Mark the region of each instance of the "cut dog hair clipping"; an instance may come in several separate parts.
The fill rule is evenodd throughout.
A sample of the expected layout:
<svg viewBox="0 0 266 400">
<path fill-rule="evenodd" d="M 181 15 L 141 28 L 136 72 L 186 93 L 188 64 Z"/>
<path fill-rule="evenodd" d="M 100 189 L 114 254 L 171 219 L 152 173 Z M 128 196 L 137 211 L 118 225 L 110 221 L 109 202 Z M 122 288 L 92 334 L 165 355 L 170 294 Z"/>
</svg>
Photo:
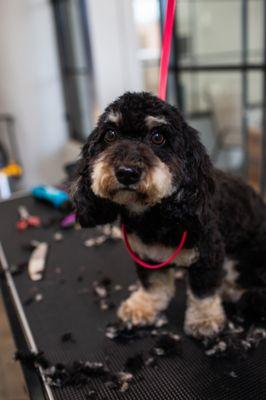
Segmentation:
<svg viewBox="0 0 266 400">
<path fill-rule="evenodd" d="M 242 326 L 236 325 L 230 321 L 227 326 L 225 330 L 219 335 L 213 339 L 203 341 L 205 348 L 205 355 L 212 357 L 217 357 L 229 359 L 239 359 L 246 358 L 248 352 L 257 347 L 260 343 L 262 341 L 266 339 L 266 330 L 261 327 L 252 326 L 246 331 Z"/>
<path fill-rule="evenodd" d="M 169 332 L 163 332 L 158 338 L 154 346 L 151 350 L 150 353 L 153 355 L 161 357 L 164 356 L 169 357 L 174 356 L 180 354 L 181 349 L 180 346 L 180 336 L 176 334 Z"/>
<path fill-rule="evenodd" d="M 48 368 L 50 364 L 49 363 L 45 357 L 43 352 L 42 351 L 38 352 L 26 351 L 21 350 L 17 350 L 14 354 L 13 356 L 14 360 L 18 360 L 25 364 L 30 368 L 34 368 L 37 365 L 45 369 L 47 369 Z"/>
<path fill-rule="evenodd" d="M 84 243 L 85 246 L 90 248 L 91 247 L 95 247 L 99 246 L 108 241 L 113 240 L 118 240 L 122 239 L 122 233 L 120 228 L 116 226 L 113 226 L 109 224 L 105 224 L 100 230 L 102 233 L 102 235 L 87 239 Z"/>
<path fill-rule="evenodd" d="M 68 342 L 72 343 L 76 343 L 76 340 L 74 338 L 72 333 L 71 332 L 67 332 L 61 335 L 61 342 L 64 343 Z"/>
<path fill-rule="evenodd" d="M 28 272 L 29 276 L 32 281 L 38 281 L 42 279 L 43 277 L 43 272 L 45 268 L 46 259 L 48 251 L 48 245 L 46 242 L 42 242 L 37 245 L 37 246 L 33 251 L 29 260 L 28 267 Z"/>
</svg>

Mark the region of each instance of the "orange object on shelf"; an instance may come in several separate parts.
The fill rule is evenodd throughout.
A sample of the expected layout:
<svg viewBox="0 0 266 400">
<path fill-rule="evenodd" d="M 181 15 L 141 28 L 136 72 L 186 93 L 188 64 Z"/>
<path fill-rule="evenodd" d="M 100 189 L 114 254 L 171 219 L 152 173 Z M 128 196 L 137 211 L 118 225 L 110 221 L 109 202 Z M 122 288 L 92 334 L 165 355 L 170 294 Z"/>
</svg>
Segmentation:
<svg viewBox="0 0 266 400">
<path fill-rule="evenodd" d="M 0 167 L 0 172 L 5 174 L 6 176 L 11 177 L 20 177 L 22 174 L 22 170 L 21 166 L 16 163 L 11 163 L 5 167 L 1 168 Z"/>
</svg>

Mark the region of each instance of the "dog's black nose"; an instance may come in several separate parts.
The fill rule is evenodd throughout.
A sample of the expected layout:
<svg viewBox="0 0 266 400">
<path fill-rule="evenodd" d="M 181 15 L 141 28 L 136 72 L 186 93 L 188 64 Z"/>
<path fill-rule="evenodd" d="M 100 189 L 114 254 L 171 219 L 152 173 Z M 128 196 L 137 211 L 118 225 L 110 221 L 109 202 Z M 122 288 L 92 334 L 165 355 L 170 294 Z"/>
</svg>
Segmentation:
<svg viewBox="0 0 266 400">
<path fill-rule="evenodd" d="M 122 184 L 128 186 L 137 183 L 139 180 L 141 175 L 141 171 L 137 168 L 132 167 L 120 166 L 116 171 L 116 177 L 118 181 Z"/>
</svg>

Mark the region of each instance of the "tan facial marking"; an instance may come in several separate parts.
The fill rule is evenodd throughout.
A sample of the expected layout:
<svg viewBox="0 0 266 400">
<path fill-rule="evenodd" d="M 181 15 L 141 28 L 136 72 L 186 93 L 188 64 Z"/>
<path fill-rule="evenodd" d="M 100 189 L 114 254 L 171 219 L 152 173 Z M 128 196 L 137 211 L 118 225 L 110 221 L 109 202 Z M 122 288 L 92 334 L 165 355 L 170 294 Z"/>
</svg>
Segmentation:
<svg viewBox="0 0 266 400">
<path fill-rule="evenodd" d="M 92 185 L 91 187 L 94 193 L 99 196 L 105 198 L 109 198 L 110 194 L 110 190 L 117 185 L 117 181 L 113 172 L 113 170 L 106 161 L 104 156 L 100 156 L 94 163 L 93 169 L 91 177 L 92 181 Z"/>
<path fill-rule="evenodd" d="M 109 121 L 115 123 L 117 125 L 122 122 L 122 114 L 119 112 L 110 111 L 107 117 L 106 121 Z"/>
<path fill-rule="evenodd" d="M 189 289 L 188 292 L 188 303 L 186 312 L 185 317 L 185 332 L 190 335 L 197 338 L 208 337 L 212 337 L 219 333 L 223 328 L 225 324 L 226 319 L 224 311 L 222 305 L 220 296 L 217 294 L 203 298 L 199 298 L 193 295 Z"/>
<path fill-rule="evenodd" d="M 157 200 L 160 199 L 170 195 L 173 191 L 172 182 L 172 177 L 168 167 L 163 162 L 158 159 L 156 165 L 152 170 L 151 168 L 150 179 L 150 186 L 153 186 L 156 193 L 154 193 L 155 195 L 155 201 L 159 201 Z"/>
<path fill-rule="evenodd" d="M 153 127 L 159 126 L 163 124 L 167 124 L 165 117 L 161 116 L 156 117 L 154 116 L 147 116 L 145 119 L 146 126 L 150 129 L 155 128 Z"/>
<path fill-rule="evenodd" d="M 170 196 L 174 192 L 174 188 L 172 185 L 172 177 L 169 169 L 167 165 L 162 162 L 158 157 L 156 163 L 146 174 L 146 175 L 140 182 L 138 186 L 138 191 L 146 195 L 145 203 L 150 206 L 160 202 L 164 198 Z"/>
<path fill-rule="evenodd" d="M 174 270 L 169 270 L 164 273 L 152 273 L 149 281 L 150 285 L 149 290 L 141 287 L 131 294 L 130 297 L 121 304 L 118 310 L 118 317 L 125 322 L 130 322 L 134 325 L 138 325 L 140 326 L 153 324 L 155 322 L 156 318 L 161 311 L 165 310 L 174 294 L 175 289 L 174 280 Z"/>
<path fill-rule="evenodd" d="M 155 165 L 145 172 L 139 183 L 134 186 L 136 191 L 118 190 L 122 188 L 121 184 L 118 183 L 112 167 L 108 162 L 108 157 L 103 153 L 94 163 L 91 178 L 92 176 L 92 190 L 97 195 L 104 198 L 109 198 L 113 201 L 126 206 L 133 212 L 141 212 L 148 206 L 154 205 L 173 193 L 174 189 L 172 185 L 172 177 L 169 168 L 157 157 Z"/>
</svg>

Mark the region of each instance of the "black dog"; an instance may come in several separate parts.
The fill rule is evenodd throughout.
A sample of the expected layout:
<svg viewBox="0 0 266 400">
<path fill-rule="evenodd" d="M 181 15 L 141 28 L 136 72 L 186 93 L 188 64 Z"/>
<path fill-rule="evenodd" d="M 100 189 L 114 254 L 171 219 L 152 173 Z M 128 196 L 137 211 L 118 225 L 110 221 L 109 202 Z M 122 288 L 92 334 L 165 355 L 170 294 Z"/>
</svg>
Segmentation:
<svg viewBox="0 0 266 400">
<path fill-rule="evenodd" d="M 259 296 L 266 289 L 266 207 L 261 199 L 253 190 L 240 180 L 214 169 L 204 147 L 199 140 L 198 133 L 186 123 L 176 108 L 148 93 L 126 93 L 105 109 L 83 149 L 79 167 L 79 173 L 73 185 L 73 196 L 80 224 L 86 228 L 115 221 L 118 216 L 125 225 L 131 246 L 141 259 L 151 262 L 160 262 L 170 256 L 179 243 L 184 230 L 189 231 L 185 247 L 174 261 L 175 266 L 188 267 L 188 297 L 184 331 L 196 337 L 212 336 L 222 330 L 226 319 L 221 300 L 225 297 L 235 301 L 252 292 Z M 138 325 L 153 323 L 158 313 L 165 309 L 174 294 L 173 267 L 153 271 L 137 267 L 142 285 L 119 307 L 118 316 L 123 320 Z"/>
</svg>

